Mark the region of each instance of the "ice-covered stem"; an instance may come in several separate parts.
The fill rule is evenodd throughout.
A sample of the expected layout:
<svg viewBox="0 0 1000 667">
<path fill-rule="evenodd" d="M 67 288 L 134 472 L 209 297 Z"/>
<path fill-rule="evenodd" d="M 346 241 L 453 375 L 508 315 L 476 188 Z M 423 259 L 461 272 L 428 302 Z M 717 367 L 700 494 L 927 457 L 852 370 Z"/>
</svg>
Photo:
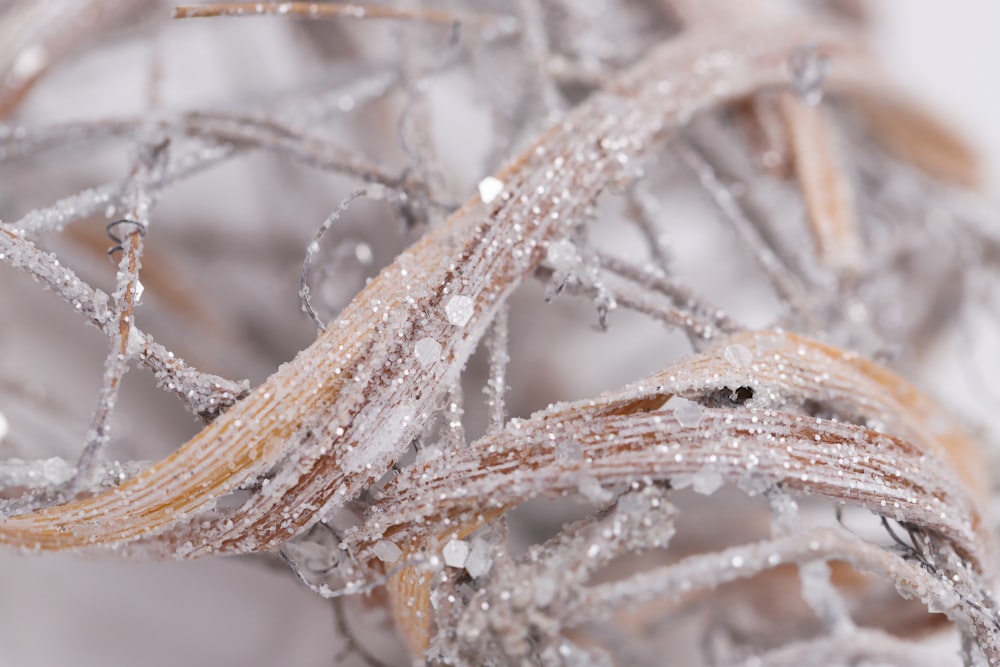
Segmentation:
<svg viewBox="0 0 1000 667">
<path fill-rule="evenodd" d="M 764 570 L 790 563 L 800 564 L 822 560 L 844 561 L 863 572 L 869 572 L 889 582 L 905 597 L 915 597 L 931 608 L 939 609 L 960 626 L 971 629 L 992 665 L 1000 659 L 1000 633 L 989 611 L 962 597 L 950 582 L 884 548 L 870 544 L 843 530 L 823 528 L 804 533 L 731 548 L 715 553 L 690 556 L 674 564 L 649 570 L 620 581 L 584 588 L 565 613 L 565 620 L 569 625 L 604 619 L 616 609 L 631 607 L 660 598 L 674 598 L 701 588 L 712 588 L 733 580 L 751 577 Z"/>
<path fill-rule="evenodd" d="M 647 479 L 692 483 L 704 476 L 741 485 L 752 493 L 779 487 L 793 493 L 824 497 L 897 518 L 947 537 L 988 587 L 994 578 L 993 541 L 976 499 L 986 503 L 977 469 L 980 456 L 944 412 L 898 376 L 861 357 L 795 335 L 778 332 L 742 332 L 625 390 L 566 405 L 556 405 L 448 457 L 415 464 L 390 481 L 370 511 L 368 521 L 349 538 L 367 544 L 389 536 L 408 553 L 434 547 L 444 534 L 466 534 L 533 496 L 580 492 L 584 477 L 606 488 L 633 482 L 638 470 Z M 412 608 L 426 607 L 428 577 L 402 572 L 394 596 Z M 396 614 L 412 645 L 425 645 L 429 631 L 426 620 Z M 746 408 L 668 410 L 661 407 L 673 395 L 711 405 L 746 403 Z M 832 414 L 833 420 L 775 410 L 773 406 L 791 409 L 807 404 Z M 582 451 L 572 460 L 558 453 L 569 442 Z M 895 438 L 850 423 L 877 423 Z"/>
<path fill-rule="evenodd" d="M 411 21 L 448 26 L 460 24 L 482 29 L 493 29 L 504 28 L 506 32 L 513 28 L 510 18 L 470 12 L 459 12 L 421 8 L 403 8 L 365 4 L 337 2 L 314 3 L 307 2 L 228 2 L 199 5 L 182 5 L 175 8 L 173 17 L 178 19 L 229 16 L 241 17 L 275 15 L 314 19 L 394 20 Z"/>
<path fill-rule="evenodd" d="M 72 462 L 56 457 L 37 460 L 7 459 L 0 461 L 0 490 L 12 488 L 35 489 L 48 489 L 62 485 L 71 480 L 76 475 L 76 467 Z M 147 462 L 112 462 L 101 462 L 93 482 L 95 488 L 115 486 L 148 466 Z"/>
<path fill-rule="evenodd" d="M 492 325 L 489 341 L 489 376 L 484 391 L 487 396 L 487 406 L 489 410 L 489 421 L 488 432 L 497 432 L 503 428 L 507 417 L 506 406 L 507 378 L 507 367 L 510 361 L 509 344 L 509 307 L 505 305 L 497 311 Z"/>
<path fill-rule="evenodd" d="M 72 497 L 91 484 L 103 450 L 110 438 L 110 422 L 117 400 L 122 379 L 128 369 L 130 360 L 138 348 L 134 339 L 135 309 L 141 296 L 139 276 L 144 238 L 149 225 L 151 208 L 154 198 L 153 185 L 160 180 L 167 160 L 167 141 L 149 142 L 139 140 L 135 145 L 136 156 L 123 199 L 127 217 L 109 226 L 109 234 L 118 244 L 117 248 L 121 253 L 116 276 L 116 287 L 113 297 L 113 315 L 117 321 L 110 331 L 110 351 L 106 359 L 102 384 L 98 397 L 98 401 L 77 466 L 76 474 L 69 484 L 68 495 Z"/>
<path fill-rule="evenodd" d="M 90 323 L 111 336 L 118 325 L 118 320 L 110 310 L 108 295 L 93 288 L 60 262 L 55 255 L 41 250 L 20 232 L 0 223 L 0 260 L 27 274 L 57 295 Z M 133 325 L 130 336 L 139 349 L 138 358 L 141 364 L 153 373 L 159 385 L 174 393 L 188 409 L 206 419 L 214 418 L 248 393 L 250 384 L 245 381 L 234 381 L 196 370 L 157 342 L 149 335 Z"/>
<path fill-rule="evenodd" d="M 481 581 L 478 592 L 462 607 L 452 610 L 457 618 L 449 619 L 457 635 L 456 650 L 468 660 L 498 652 L 503 662 L 510 663 L 561 639 L 562 622 L 561 613 L 596 572 L 623 554 L 651 548 L 665 548 L 674 533 L 675 507 L 668 501 L 666 489 L 650 486 L 631 491 L 618 498 L 614 505 L 597 515 L 567 527 L 559 535 L 542 545 L 532 547 L 528 553 L 508 565 L 494 568 L 487 580 Z"/>
<path fill-rule="evenodd" d="M 846 633 L 838 633 L 797 641 L 738 663 L 737 667 L 799 667 L 805 664 L 882 664 L 905 665 L 912 667 L 941 667 L 941 656 L 918 644 L 898 638 L 881 631 L 870 629 L 856 629 Z"/>
</svg>

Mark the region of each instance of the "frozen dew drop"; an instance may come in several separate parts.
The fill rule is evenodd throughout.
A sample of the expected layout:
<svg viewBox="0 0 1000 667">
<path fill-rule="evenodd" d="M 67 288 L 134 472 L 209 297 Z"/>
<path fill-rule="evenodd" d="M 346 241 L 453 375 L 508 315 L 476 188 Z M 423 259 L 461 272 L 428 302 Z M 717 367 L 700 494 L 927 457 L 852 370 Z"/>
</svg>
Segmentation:
<svg viewBox="0 0 1000 667">
<path fill-rule="evenodd" d="M 440 360 L 442 349 L 441 344 L 436 340 L 430 337 L 425 337 L 416 342 L 414 349 L 414 354 L 417 361 L 422 367 L 427 367 Z"/>
<path fill-rule="evenodd" d="M 726 345 L 723 355 L 726 361 L 737 368 L 748 368 L 753 362 L 753 354 L 747 347 L 741 344 Z"/>
<path fill-rule="evenodd" d="M 668 401 L 665 407 L 672 409 L 675 418 L 681 426 L 690 428 L 697 427 L 700 423 L 704 415 L 704 408 L 696 402 L 674 396 Z"/>
<path fill-rule="evenodd" d="M 396 562 L 402 554 L 401 550 L 394 542 L 387 540 L 381 540 L 374 545 L 373 550 L 374 555 L 382 561 L 390 564 Z"/>
<path fill-rule="evenodd" d="M 445 312 L 448 322 L 455 326 L 462 327 L 466 325 L 472 317 L 474 311 L 474 307 L 472 299 L 466 296 L 456 295 L 449 300 L 445 307 Z"/>
<path fill-rule="evenodd" d="M 469 552 L 464 565 L 468 574 L 475 579 L 486 575 L 492 566 L 491 546 L 484 540 L 478 538 L 473 544 Z"/>
<path fill-rule="evenodd" d="M 502 193 L 504 186 L 504 182 L 494 177 L 490 176 L 481 180 L 478 185 L 478 189 L 482 202 L 487 204 L 492 202 Z"/>
<path fill-rule="evenodd" d="M 558 271 L 569 271 L 578 267 L 582 261 L 580 256 L 574 243 L 568 239 L 563 239 L 549 243 L 546 253 L 546 261 L 552 268 Z"/>
<path fill-rule="evenodd" d="M 446 566 L 450 567 L 459 568 L 465 567 L 470 551 L 469 545 L 463 540 L 453 539 L 448 542 L 442 550 L 442 556 Z"/>
<path fill-rule="evenodd" d="M 820 103 L 823 95 L 822 86 L 828 70 L 828 59 L 814 46 L 806 46 L 794 50 L 789 57 L 788 64 L 792 79 L 792 86 L 808 105 L 816 105 Z"/>
</svg>

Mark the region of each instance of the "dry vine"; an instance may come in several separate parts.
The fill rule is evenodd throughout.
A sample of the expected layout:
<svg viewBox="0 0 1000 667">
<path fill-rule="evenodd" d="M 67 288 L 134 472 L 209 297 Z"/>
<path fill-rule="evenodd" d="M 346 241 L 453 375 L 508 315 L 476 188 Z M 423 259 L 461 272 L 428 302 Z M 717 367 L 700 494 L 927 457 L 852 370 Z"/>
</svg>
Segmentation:
<svg viewBox="0 0 1000 667">
<path fill-rule="evenodd" d="M 958 629 L 964 663 L 1000 665 L 992 459 L 948 410 L 910 381 L 931 349 L 947 338 L 943 312 L 975 312 L 992 294 L 1000 241 L 972 191 L 976 161 L 963 143 L 888 85 L 870 59 L 855 4 L 665 0 L 622 3 L 604 23 L 564 0 L 456 4 L 236 3 L 176 8 L 176 18 L 263 15 L 306 39 L 315 20 L 387 26 L 399 56 L 251 110 L 165 107 L 160 89 L 164 54 L 154 46 L 146 114 L 42 126 L 16 115 L 51 65 L 140 18 L 140 30 L 159 31 L 160 2 L 0 2 L 0 113 L 26 125 L 0 125 L 0 164 L 31 164 L 36 155 L 128 139 L 131 148 L 128 174 L 0 224 L 0 259 L 58 296 L 111 340 L 99 396 L 77 462 L 4 456 L 0 464 L 0 543 L 28 551 L 77 550 L 130 558 L 173 559 L 279 552 L 301 582 L 336 602 L 340 632 L 350 634 L 342 603 L 359 597 L 387 608 L 414 664 L 656 664 L 670 646 L 656 632 L 665 622 L 691 623 L 704 664 L 827 664 L 863 660 L 910 665 L 928 661 L 914 644 L 945 628 Z M 167 223 L 151 213 L 172 186 L 256 150 L 351 181 L 354 188 L 315 231 L 299 224 L 279 275 L 295 263 L 302 310 L 320 331 L 313 342 L 255 386 L 197 369 L 137 326 L 148 308 L 161 307 L 194 335 L 173 335 L 188 358 L 218 352 L 218 366 L 256 374 L 261 354 L 222 314 L 240 315 L 240 304 L 210 304 L 202 290 L 184 285 L 156 238 Z M 507 385 L 527 371 L 519 322 L 573 297 L 592 303 L 598 324 L 614 342 L 619 311 L 632 310 L 685 335 L 691 351 L 625 387 L 579 401 L 517 402 Z M 755 327 L 714 305 L 697 281 L 674 269 L 670 183 L 703 191 L 775 304 Z M 196 435 L 160 461 L 108 461 L 120 388 L 131 364 L 144 367 L 204 423 Z M 468 184 L 448 169 L 434 121 L 437 78 L 461 77 L 466 106 L 490 114 L 495 130 L 475 196 L 458 206 Z M 410 243 L 339 310 L 335 272 L 374 262 L 371 245 L 329 240 L 365 198 L 392 210 Z M 563 517 L 525 529 L 516 509 L 536 497 L 582 498 L 590 514 L 550 534 Z M 744 525 L 740 542 L 724 529 L 701 537 L 683 526 L 684 514 Z M 110 295 L 84 275 L 105 250 L 117 267 Z M 605 221 L 642 239 L 623 254 L 598 237 Z M 22 383 L 4 378 L 0 390 L 35 410 L 50 409 Z M 282 252 L 247 233 L 220 252 Z M 332 119 L 360 108 L 382 120 L 368 142 L 354 140 L 370 118 Z M 525 307 L 513 295 L 531 279 L 543 283 L 546 297 Z M 481 429 L 468 418 L 475 381 L 488 396 Z M 382 158 L 386 123 L 395 123 L 402 154 Z M 514 548 L 515 535 L 530 534 L 525 553 Z M 359 638 L 355 655 L 377 662 Z M 356 57 L 378 55 L 357 41 Z M 514 75 L 491 77 L 504 62 Z"/>
</svg>

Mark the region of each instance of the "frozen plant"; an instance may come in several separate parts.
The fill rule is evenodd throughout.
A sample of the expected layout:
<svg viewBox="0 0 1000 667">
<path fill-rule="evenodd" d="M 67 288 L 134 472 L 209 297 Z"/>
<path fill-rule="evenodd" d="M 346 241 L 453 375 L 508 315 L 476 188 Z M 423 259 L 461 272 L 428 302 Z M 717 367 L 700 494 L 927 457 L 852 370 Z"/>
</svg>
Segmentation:
<svg viewBox="0 0 1000 667">
<path fill-rule="evenodd" d="M 995 342 L 998 215 L 975 191 L 978 163 L 965 144 L 883 79 L 868 50 L 862 3 L 708 0 L 337 3 L 227 3 L 179 7 L 114 0 L 12 0 L 0 3 L 0 130 L 0 261 L 34 281 L 6 280 L 26 310 L 18 340 L 62 338 L 59 351 L 79 335 L 37 294 L 39 285 L 105 335 L 103 372 L 82 419 L 74 375 L 88 368 L 43 358 L 0 377 L 0 544 L 27 552 L 72 551 L 124 559 L 189 559 L 243 555 L 280 568 L 335 605 L 352 660 L 383 663 L 374 625 L 353 636 L 344 609 L 383 608 L 412 665 L 859 664 L 1000 664 L 995 527 L 996 432 L 967 426 L 988 410 L 995 382 L 968 361 Z M 48 83 L 71 58 L 125 43 L 139 53 L 131 94 L 101 117 L 51 117 L 40 102 L 80 94 Z M 188 51 L 238 38 L 229 16 L 248 17 L 281 82 L 230 59 L 221 80 L 193 70 Z M 194 433 L 157 403 L 122 390 L 142 368 L 200 422 Z M 980 383 L 977 404 L 958 387 Z"/>
</svg>

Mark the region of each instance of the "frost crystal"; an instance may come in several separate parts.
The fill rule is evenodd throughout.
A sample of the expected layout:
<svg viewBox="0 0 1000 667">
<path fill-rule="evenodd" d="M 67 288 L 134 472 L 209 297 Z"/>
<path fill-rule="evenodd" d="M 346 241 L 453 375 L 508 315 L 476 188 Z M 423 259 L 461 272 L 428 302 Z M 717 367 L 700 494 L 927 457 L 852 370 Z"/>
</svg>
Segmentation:
<svg viewBox="0 0 1000 667">
<path fill-rule="evenodd" d="M 478 185 L 478 189 L 482 203 L 490 203 L 496 199 L 503 190 L 504 186 L 503 182 L 495 177 L 489 176 L 480 181 Z"/>
<path fill-rule="evenodd" d="M 724 351 L 724 359 L 737 368 L 748 368 L 753 362 L 753 354 L 747 347 L 741 344 L 727 345 Z"/>
<path fill-rule="evenodd" d="M 717 491 L 723 485 L 724 481 L 723 477 L 719 473 L 708 470 L 703 470 L 691 477 L 691 487 L 697 493 L 705 495 L 711 495 Z"/>
<path fill-rule="evenodd" d="M 474 304 L 471 298 L 460 295 L 456 295 L 449 300 L 445 307 L 445 312 L 449 323 L 456 326 L 461 327 L 465 326 L 472 317 L 474 310 Z"/>
<path fill-rule="evenodd" d="M 582 260 L 574 243 L 568 239 L 560 239 L 549 244 L 546 253 L 546 259 L 548 264 L 558 271 L 569 271 L 578 267 Z"/>
<path fill-rule="evenodd" d="M 416 342 L 414 346 L 414 354 L 419 364 L 424 367 L 430 366 L 441 358 L 442 346 L 438 341 L 430 337 L 425 337 Z"/>
<path fill-rule="evenodd" d="M 489 572 L 492 566 L 491 546 L 485 539 L 477 539 L 474 542 L 468 554 L 464 564 L 466 570 L 469 575 L 474 578 L 478 578 L 483 576 Z"/>
<path fill-rule="evenodd" d="M 390 564 L 396 562 L 402 554 L 401 550 L 394 542 L 387 540 L 381 540 L 374 545 L 373 550 L 375 556 L 384 562 Z"/>
<path fill-rule="evenodd" d="M 678 397 L 673 397 L 667 402 L 667 407 L 673 409 L 674 416 L 680 425 L 686 427 L 697 427 L 702 420 L 704 413 L 703 407 L 696 402 Z"/>
<path fill-rule="evenodd" d="M 442 556 L 446 565 L 450 567 L 459 568 L 465 567 L 470 551 L 468 544 L 463 540 L 453 539 L 448 542 L 442 550 Z"/>
<path fill-rule="evenodd" d="M 5 437 L 9 431 L 9 423 L 1 411 L 0 414 L 0 441 L 2 441 Z"/>
</svg>

